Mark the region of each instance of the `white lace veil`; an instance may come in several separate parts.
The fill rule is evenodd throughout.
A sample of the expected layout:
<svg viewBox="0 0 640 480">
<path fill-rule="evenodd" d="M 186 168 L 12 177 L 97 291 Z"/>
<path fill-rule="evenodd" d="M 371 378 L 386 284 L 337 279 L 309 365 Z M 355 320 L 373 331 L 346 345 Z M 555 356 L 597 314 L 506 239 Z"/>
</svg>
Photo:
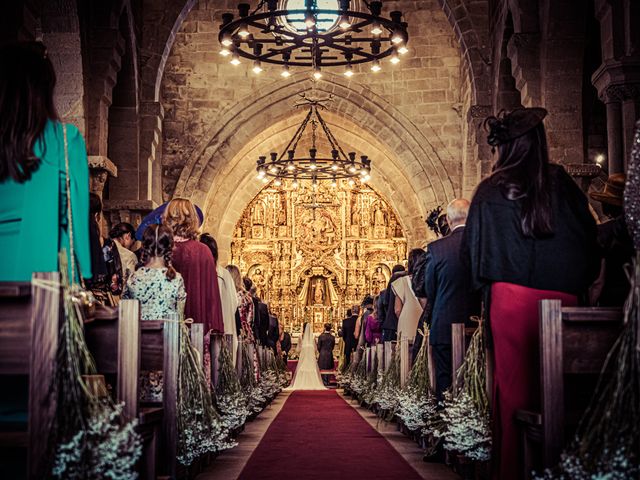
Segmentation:
<svg viewBox="0 0 640 480">
<path fill-rule="evenodd" d="M 313 334 L 311 330 L 311 324 L 307 323 L 303 334 L 302 343 L 302 348 L 309 347 L 309 346 L 314 347 L 315 347 L 314 338 Z"/>
</svg>

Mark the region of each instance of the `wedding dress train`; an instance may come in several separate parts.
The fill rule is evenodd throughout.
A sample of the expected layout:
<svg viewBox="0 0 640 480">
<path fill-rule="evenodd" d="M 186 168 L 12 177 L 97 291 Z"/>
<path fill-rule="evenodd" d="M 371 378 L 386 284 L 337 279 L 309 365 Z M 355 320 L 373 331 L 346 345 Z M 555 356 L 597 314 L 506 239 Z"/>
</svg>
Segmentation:
<svg viewBox="0 0 640 480">
<path fill-rule="evenodd" d="M 300 355 L 295 374 L 293 384 L 286 390 L 322 390 L 326 389 L 322 381 L 316 357 L 316 346 L 310 324 L 306 324 L 304 332 L 301 341 Z"/>
</svg>

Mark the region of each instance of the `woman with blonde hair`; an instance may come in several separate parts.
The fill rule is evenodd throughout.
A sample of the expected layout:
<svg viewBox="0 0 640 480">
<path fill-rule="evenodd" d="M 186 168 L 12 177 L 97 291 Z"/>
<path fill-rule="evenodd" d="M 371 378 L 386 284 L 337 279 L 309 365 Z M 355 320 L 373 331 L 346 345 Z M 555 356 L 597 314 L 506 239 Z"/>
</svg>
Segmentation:
<svg viewBox="0 0 640 480">
<path fill-rule="evenodd" d="M 224 334 L 224 326 L 218 280 L 215 261 L 209 248 L 197 240 L 199 225 L 199 218 L 192 202 L 186 199 L 176 198 L 169 202 L 163 214 L 163 223 L 173 231 L 174 239 L 174 247 L 172 261 L 175 268 L 183 277 L 187 295 L 185 307 L 185 318 L 192 318 L 194 322 L 204 324 L 205 338 L 205 371 L 210 377 L 210 334 Z"/>
<path fill-rule="evenodd" d="M 254 316 L 254 304 L 251 294 L 245 289 L 240 270 L 237 266 L 229 264 L 226 268 L 230 273 L 235 285 L 238 299 L 238 313 L 240 318 L 241 330 L 241 334 L 243 339 L 253 343 L 255 342 L 252 323 Z"/>
</svg>

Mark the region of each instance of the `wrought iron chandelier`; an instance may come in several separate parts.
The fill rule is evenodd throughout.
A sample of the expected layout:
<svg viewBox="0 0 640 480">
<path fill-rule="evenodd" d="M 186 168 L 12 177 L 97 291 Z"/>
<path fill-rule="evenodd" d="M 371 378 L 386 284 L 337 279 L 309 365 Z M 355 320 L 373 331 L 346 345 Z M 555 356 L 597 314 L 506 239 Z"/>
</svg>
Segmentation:
<svg viewBox="0 0 640 480">
<path fill-rule="evenodd" d="M 257 178 L 265 183 L 269 183 L 269 177 L 273 178 L 274 186 L 281 186 L 284 179 L 290 179 L 294 188 L 298 186 L 298 180 L 311 180 L 313 186 L 317 186 L 319 180 L 331 180 L 333 186 L 337 186 L 338 179 L 348 179 L 349 184 L 353 185 L 358 178 L 363 184 L 370 179 L 371 169 L 371 160 L 364 154 L 358 159 L 355 152 L 345 153 L 319 112 L 327 107 L 323 104 L 331 100 L 331 96 L 325 100 L 311 99 L 302 94 L 302 100 L 294 106 L 299 107 L 308 107 L 309 111 L 289 142 L 281 153 L 271 151 L 269 162 L 266 156 L 260 156 L 256 165 Z M 309 125 L 311 129 L 311 147 L 308 151 L 308 156 L 297 156 L 298 143 Z M 325 155 L 319 154 L 317 147 L 318 129 L 324 134 L 331 148 L 330 154 Z"/>
<path fill-rule="evenodd" d="M 348 77 L 353 75 L 353 65 L 371 62 L 371 71 L 377 72 L 382 69 L 380 61 L 388 56 L 393 64 L 399 63 L 401 55 L 407 52 L 407 23 L 402 21 L 402 12 L 392 11 L 389 19 L 382 17 L 382 1 L 362 1 L 368 11 L 350 10 L 352 0 L 304 0 L 304 8 L 287 8 L 293 5 L 302 4 L 303 0 L 261 0 L 253 11 L 248 3 L 238 3 L 239 18 L 235 19 L 232 13 L 223 13 L 219 36 L 222 47 L 220 54 L 230 57 L 232 65 L 240 65 L 241 57 L 252 61 L 254 73 L 260 74 L 263 63 L 282 65 L 281 75 L 288 78 L 290 67 L 311 67 L 316 81 L 322 77 L 322 68 L 342 66 L 344 75 Z"/>
</svg>

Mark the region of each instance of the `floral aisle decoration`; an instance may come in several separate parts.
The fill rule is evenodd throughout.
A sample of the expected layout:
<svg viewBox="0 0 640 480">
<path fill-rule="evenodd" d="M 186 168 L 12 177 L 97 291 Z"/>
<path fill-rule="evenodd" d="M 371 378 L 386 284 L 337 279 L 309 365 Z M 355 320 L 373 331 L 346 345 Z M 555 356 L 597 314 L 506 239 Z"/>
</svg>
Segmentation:
<svg viewBox="0 0 640 480">
<path fill-rule="evenodd" d="M 374 402 L 379 380 L 380 375 L 379 371 L 378 360 L 377 355 L 372 355 L 373 356 L 371 368 L 367 374 L 367 378 L 366 383 L 363 390 L 362 397 L 363 401 L 370 406 Z M 364 363 L 364 358 L 360 361 Z"/>
<path fill-rule="evenodd" d="M 606 360 L 593 397 L 581 420 L 573 440 L 562 454 L 560 462 L 555 468 L 546 470 L 538 479 L 583 480 L 609 479 L 614 480 L 640 478 L 640 254 L 637 254 L 629 271 L 630 292 L 624 307 L 624 327 Z M 633 239 L 636 252 L 640 252 L 640 121 L 637 121 L 624 195 L 625 220 Z"/>
<path fill-rule="evenodd" d="M 269 401 L 273 400 L 278 393 L 282 390 L 283 386 L 287 382 L 286 375 L 284 380 L 275 363 L 275 359 L 271 350 L 267 349 L 264 353 L 264 358 L 259 360 L 260 375 L 259 384 L 258 384 L 263 396 Z"/>
<path fill-rule="evenodd" d="M 475 461 L 483 462 L 490 460 L 491 450 L 491 437 L 489 403 L 486 388 L 486 365 L 485 328 L 483 320 L 476 317 L 472 319 L 478 322 L 478 327 L 473 335 L 463 363 L 456 374 L 456 380 L 449 391 L 445 393 L 444 407 L 440 412 L 440 429 L 433 427 L 432 434 L 444 438 L 444 449 L 457 453 Z"/>
<path fill-rule="evenodd" d="M 137 479 L 135 466 L 142 453 L 142 443 L 139 434 L 135 431 L 136 421 L 126 421 L 122 416 L 123 404 L 115 404 L 106 392 L 97 392 L 89 387 L 82 375 L 96 375 L 95 364 L 84 338 L 82 306 L 69 281 L 66 252 L 62 251 L 59 258 L 64 309 L 59 341 L 54 378 L 54 394 L 57 398 L 56 414 L 51 431 L 54 437 L 52 477 L 71 480 L 91 478 L 117 479 L 124 478 Z"/>
<path fill-rule="evenodd" d="M 382 376 L 380 380 L 374 396 L 374 402 L 378 407 L 378 415 L 385 420 L 390 421 L 394 417 L 399 405 L 399 399 L 401 387 L 400 384 L 400 343 L 398 342 L 392 356 L 390 364 Z"/>
<path fill-rule="evenodd" d="M 243 341 L 241 345 L 242 365 L 240 377 L 240 382 L 242 390 L 247 401 L 248 409 L 254 414 L 259 413 L 264 407 L 267 400 L 259 386 L 256 374 L 254 359 L 248 342 Z"/>
<path fill-rule="evenodd" d="M 351 390 L 360 400 L 367 389 L 367 384 L 366 365 L 364 359 L 359 360 L 361 361 L 355 361 L 350 364 L 349 368 L 350 382 L 349 382 Z"/>
<path fill-rule="evenodd" d="M 417 355 L 406 385 L 399 394 L 397 414 L 407 428 L 412 431 L 421 431 L 427 426 L 430 419 L 434 418 L 437 414 L 437 402 L 430 385 L 428 346 L 427 336 L 422 332 L 424 340 Z"/>
<path fill-rule="evenodd" d="M 212 397 L 198 353 L 191 344 L 187 327 L 184 323 L 180 325 L 180 354 L 178 384 L 178 416 L 177 420 L 178 436 L 178 461 L 183 465 L 187 466 L 204 454 L 217 452 L 234 447 L 236 443 L 229 439 L 229 431 L 224 425 L 221 417 L 214 406 Z"/>
<path fill-rule="evenodd" d="M 232 433 L 244 425 L 246 418 L 251 414 L 246 396 L 241 387 L 240 381 L 226 340 L 222 339 L 219 358 L 218 381 L 216 387 L 215 396 L 216 404 L 220 413 L 223 427 Z"/>
</svg>

